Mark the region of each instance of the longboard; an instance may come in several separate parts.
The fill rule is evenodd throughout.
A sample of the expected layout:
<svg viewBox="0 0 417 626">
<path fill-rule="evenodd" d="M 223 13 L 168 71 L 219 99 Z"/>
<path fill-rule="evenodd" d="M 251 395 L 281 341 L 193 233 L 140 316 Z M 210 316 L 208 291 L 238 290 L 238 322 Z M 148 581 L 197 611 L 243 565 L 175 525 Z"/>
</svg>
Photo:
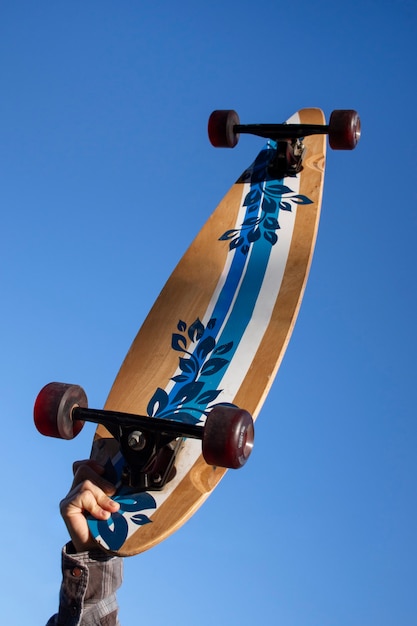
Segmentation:
<svg viewBox="0 0 417 626">
<path fill-rule="evenodd" d="M 191 415 L 198 422 L 202 413 L 215 403 L 226 402 L 245 408 L 256 419 L 273 381 L 289 341 L 302 299 L 317 233 L 322 195 L 326 143 L 324 135 L 305 138 L 307 153 L 302 174 L 285 180 L 269 180 L 267 167 L 274 150 L 274 141 L 267 142 L 250 167 L 241 175 L 203 227 L 171 275 L 136 337 L 117 376 L 106 402 L 105 409 L 177 419 L 175 413 Z M 183 525 L 202 504 L 227 471 L 207 465 L 201 455 L 201 446 L 198 441 L 187 439 L 179 456 L 176 477 L 160 492 L 148 492 L 117 497 L 122 508 L 109 523 L 90 521 L 90 530 L 104 548 L 125 556 L 138 553 L 153 547 Z M 110 435 L 103 426 L 98 426 L 91 456 L 105 465 L 109 461 L 107 441 Z M 324 115 L 318 109 L 304 109 L 287 122 L 324 124 Z M 123 462 L 117 450 L 111 462 L 116 465 Z"/>
<path fill-rule="evenodd" d="M 316 240 L 322 199 L 326 146 L 325 134 L 313 134 L 302 139 L 305 149 L 301 171 L 282 176 L 271 164 L 276 156 L 278 141 L 271 139 L 266 142 L 252 164 L 242 173 L 204 225 L 172 273 L 135 338 L 115 380 L 104 408 L 108 411 L 140 415 L 197 425 L 203 424 L 212 408 L 221 405 L 242 407 L 256 419 L 275 377 L 289 342 L 303 297 Z M 100 545 L 109 552 L 123 556 L 138 554 L 155 546 L 182 526 L 203 503 L 225 474 L 226 468 L 208 464 L 202 456 L 200 440 L 181 436 L 175 443 L 179 449 L 171 479 L 160 489 L 132 489 L 121 485 L 115 497 L 121 509 L 107 521 L 89 520 L 90 531 Z M 115 481 L 122 480 L 125 462 L 118 442 L 105 426 L 98 424 L 90 456 L 105 466 L 108 477 Z M 321 109 L 301 109 L 286 124 L 323 125 L 325 120 Z"/>
</svg>

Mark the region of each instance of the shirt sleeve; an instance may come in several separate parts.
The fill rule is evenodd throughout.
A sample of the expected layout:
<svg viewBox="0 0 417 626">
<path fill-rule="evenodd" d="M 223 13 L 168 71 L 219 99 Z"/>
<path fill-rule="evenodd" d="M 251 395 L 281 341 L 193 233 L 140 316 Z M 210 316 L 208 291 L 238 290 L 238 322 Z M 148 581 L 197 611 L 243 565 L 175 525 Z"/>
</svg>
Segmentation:
<svg viewBox="0 0 417 626">
<path fill-rule="evenodd" d="M 75 554 L 71 553 L 71 543 L 64 547 L 62 554 L 62 581 L 59 598 L 59 612 L 48 621 L 47 626 L 120 626 L 118 619 L 118 607 L 116 597 L 116 592 L 122 582 L 123 563 L 121 557 L 113 557 L 99 550 Z"/>
</svg>

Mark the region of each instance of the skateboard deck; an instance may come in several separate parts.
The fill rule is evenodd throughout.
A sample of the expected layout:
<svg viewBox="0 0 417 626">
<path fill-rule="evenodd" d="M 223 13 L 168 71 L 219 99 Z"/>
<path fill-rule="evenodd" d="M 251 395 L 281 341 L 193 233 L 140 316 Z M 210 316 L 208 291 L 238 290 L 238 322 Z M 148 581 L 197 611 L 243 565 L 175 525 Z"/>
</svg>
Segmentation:
<svg viewBox="0 0 417 626">
<path fill-rule="evenodd" d="M 217 404 L 229 403 L 247 410 L 256 419 L 283 358 L 297 317 L 306 283 L 317 234 L 323 186 L 326 144 L 324 134 L 305 137 L 306 154 L 301 173 L 280 179 L 271 176 L 268 166 L 275 153 L 276 141 L 268 140 L 254 160 L 233 185 L 201 230 L 174 270 L 139 331 L 112 386 L 104 409 L 202 424 L 208 411 Z M 89 520 L 90 530 L 99 544 L 111 553 L 128 556 L 148 550 L 166 538 L 184 524 L 203 503 L 225 474 L 226 469 L 207 465 L 201 453 L 201 442 L 184 437 L 176 463 L 176 475 L 159 491 L 132 492 L 123 486 L 115 496 L 121 509 L 107 521 Z M 106 466 L 107 475 L 114 479 L 122 474 L 123 460 L 118 443 L 104 426 L 98 425 L 90 456 Z M 320 109 L 303 109 L 287 121 L 294 124 L 326 124 Z"/>
</svg>

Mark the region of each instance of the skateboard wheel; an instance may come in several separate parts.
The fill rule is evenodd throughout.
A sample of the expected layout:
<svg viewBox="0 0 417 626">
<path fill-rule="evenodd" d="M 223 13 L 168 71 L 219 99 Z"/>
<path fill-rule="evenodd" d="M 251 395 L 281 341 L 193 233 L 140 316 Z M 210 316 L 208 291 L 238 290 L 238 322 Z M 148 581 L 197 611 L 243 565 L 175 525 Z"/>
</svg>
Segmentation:
<svg viewBox="0 0 417 626">
<path fill-rule="evenodd" d="M 34 407 L 34 421 L 37 429 L 42 435 L 64 439 L 72 439 L 79 433 L 83 426 L 84 422 L 72 419 L 72 412 L 75 407 L 81 407 L 85 408 L 88 406 L 87 397 L 84 391 L 80 386 L 76 385 L 53 382 L 46 385 L 39 393 L 36 399 Z"/>
<path fill-rule="evenodd" d="M 208 133 L 211 144 L 215 147 L 219 147 L 232 148 L 236 146 L 239 140 L 240 134 L 235 132 L 234 127 L 240 124 L 239 115 L 233 110 L 215 110 L 210 115 L 208 123 Z"/>
<path fill-rule="evenodd" d="M 204 428 L 202 443 L 202 450 L 205 461 L 210 465 L 235 469 L 242 467 L 246 462 L 253 448 L 254 434 L 254 429 L 252 417 L 248 412 L 235 407 L 217 405 L 208 416 Z"/>
<path fill-rule="evenodd" d="M 361 124 L 359 116 L 357 112 L 353 110 L 336 110 L 331 113 L 329 124 L 329 143 L 331 148 L 337 150 L 351 150 L 355 148 L 360 138 L 361 132 Z"/>
</svg>

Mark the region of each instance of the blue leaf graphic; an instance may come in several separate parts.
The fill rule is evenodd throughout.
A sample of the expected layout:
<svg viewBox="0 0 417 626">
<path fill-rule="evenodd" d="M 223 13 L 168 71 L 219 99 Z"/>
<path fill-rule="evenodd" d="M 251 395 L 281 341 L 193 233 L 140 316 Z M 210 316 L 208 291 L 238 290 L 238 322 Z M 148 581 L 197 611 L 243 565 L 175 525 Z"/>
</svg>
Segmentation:
<svg viewBox="0 0 417 626">
<path fill-rule="evenodd" d="M 221 240 L 227 240 L 231 239 L 237 235 L 238 233 L 239 235 L 239 230 L 233 229 L 227 231 L 218 239 Z"/>
<path fill-rule="evenodd" d="M 280 228 L 278 221 L 275 217 L 269 217 L 265 219 L 264 223 L 264 227 L 269 230 L 275 230 Z"/>
<path fill-rule="evenodd" d="M 188 374 L 188 376 L 184 374 L 179 374 L 181 375 L 177 375 L 171 378 L 171 380 L 177 383 L 182 383 L 187 381 L 190 377 Z"/>
<path fill-rule="evenodd" d="M 311 204 L 314 202 L 307 197 L 308 196 L 302 195 L 295 195 L 291 197 L 291 201 L 295 202 L 297 204 L 304 205 Z"/>
<path fill-rule="evenodd" d="M 275 245 L 278 240 L 278 237 L 275 232 L 268 230 L 267 229 L 264 233 L 264 237 L 271 245 Z"/>
<path fill-rule="evenodd" d="M 199 360 L 205 359 L 208 354 L 215 348 L 215 341 L 212 336 L 208 336 L 197 345 L 196 355 Z"/>
<path fill-rule="evenodd" d="M 182 358 L 179 358 L 179 366 L 181 370 L 185 373 L 189 373 L 196 374 L 198 370 L 198 367 L 195 361 L 195 360 L 196 359 L 180 357 Z"/>
<path fill-rule="evenodd" d="M 182 423 L 191 424 L 196 424 L 201 421 L 202 411 L 197 408 L 195 410 L 199 417 L 197 417 L 188 411 L 181 411 L 183 410 L 173 412 L 173 413 L 168 415 L 168 418 Z M 192 410 L 194 409 L 189 409 Z"/>
<path fill-rule="evenodd" d="M 122 515 L 118 513 L 114 513 L 109 520 L 98 520 L 91 518 L 89 520 L 89 526 L 93 535 L 96 537 L 101 536 L 111 550 L 118 550 L 123 544 L 127 536 L 128 528 L 127 522 Z"/>
<path fill-rule="evenodd" d="M 127 512 L 136 512 L 141 511 L 147 509 L 156 509 L 156 502 L 154 498 L 150 494 L 146 492 L 134 493 L 127 493 L 122 491 L 122 492 L 113 498 L 116 501 L 120 504 L 120 511 Z"/>
<path fill-rule="evenodd" d="M 260 187 L 256 187 L 253 189 L 247 194 L 243 203 L 243 206 L 249 206 L 249 205 L 258 203 L 261 197 L 261 192 L 259 188 Z"/>
<path fill-rule="evenodd" d="M 197 318 L 193 324 L 189 327 L 188 331 L 188 335 L 191 341 L 195 341 L 199 340 L 202 336 L 205 330 L 204 326 L 198 318 Z"/>
<path fill-rule="evenodd" d="M 266 193 L 270 193 L 274 195 L 284 195 L 289 193 L 293 193 L 293 190 L 291 189 L 287 186 L 280 184 L 269 184 L 266 189 Z"/>
<path fill-rule="evenodd" d="M 215 400 L 221 392 L 223 390 L 207 390 L 197 398 L 197 403 L 206 405 Z"/>
<path fill-rule="evenodd" d="M 226 359 L 218 358 L 211 358 L 204 364 L 201 370 L 201 375 L 210 376 L 217 372 L 228 364 L 230 362 Z"/>
<path fill-rule="evenodd" d="M 150 518 L 143 514 L 138 514 L 132 517 L 131 516 L 131 521 L 137 525 L 142 526 L 151 522 Z"/>
<path fill-rule="evenodd" d="M 233 342 L 228 342 L 228 343 L 220 345 L 221 346 L 216 347 L 214 351 L 213 350 L 213 354 L 224 354 L 228 352 L 232 349 L 233 345 Z"/>
<path fill-rule="evenodd" d="M 256 241 L 260 238 L 261 234 L 260 229 L 258 228 L 254 228 L 256 229 L 253 229 L 247 233 L 247 237 L 248 241 L 252 243 Z"/>
<path fill-rule="evenodd" d="M 262 210 L 266 213 L 275 213 L 277 209 L 277 203 L 275 199 L 268 197 L 265 196 L 263 201 L 262 204 Z"/>
<path fill-rule="evenodd" d="M 258 217 L 253 217 L 249 218 L 242 223 L 242 226 L 251 226 L 256 225 L 260 221 Z"/>
<path fill-rule="evenodd" d="M 163 389 L 158 387 L 148 404 L 147 409 L 147 416 L 155 416 L 158 412 L 162 412 L 165 407 L 167 406 L 169 399 L 168 395 Z"/>
<path fill-rule="evenodd" d="M 173 399 L 174 404 L 184 404 L 189 402 L 196 398 L 202 390 L 204 383 L 197 381 L 196 381 L 186 384 L 178 390 Z"/>
<path fill-rule="evenodd" d="M 239 247 L 243 244 L 244 240 L 244 238 L 242 237 L 237 237 L 237 238 L 231 241 L 229 245 L 229 249 L 231 250 L 235 249 Z"/>
<path fill-rule="evenodd" d="M 185 351 L 187 346 L 186 340 L 184 336 L 176 333 L 173 333 L 172 338 L 171 345 L 174 350 L 179 351 Z"/>
</svg>

